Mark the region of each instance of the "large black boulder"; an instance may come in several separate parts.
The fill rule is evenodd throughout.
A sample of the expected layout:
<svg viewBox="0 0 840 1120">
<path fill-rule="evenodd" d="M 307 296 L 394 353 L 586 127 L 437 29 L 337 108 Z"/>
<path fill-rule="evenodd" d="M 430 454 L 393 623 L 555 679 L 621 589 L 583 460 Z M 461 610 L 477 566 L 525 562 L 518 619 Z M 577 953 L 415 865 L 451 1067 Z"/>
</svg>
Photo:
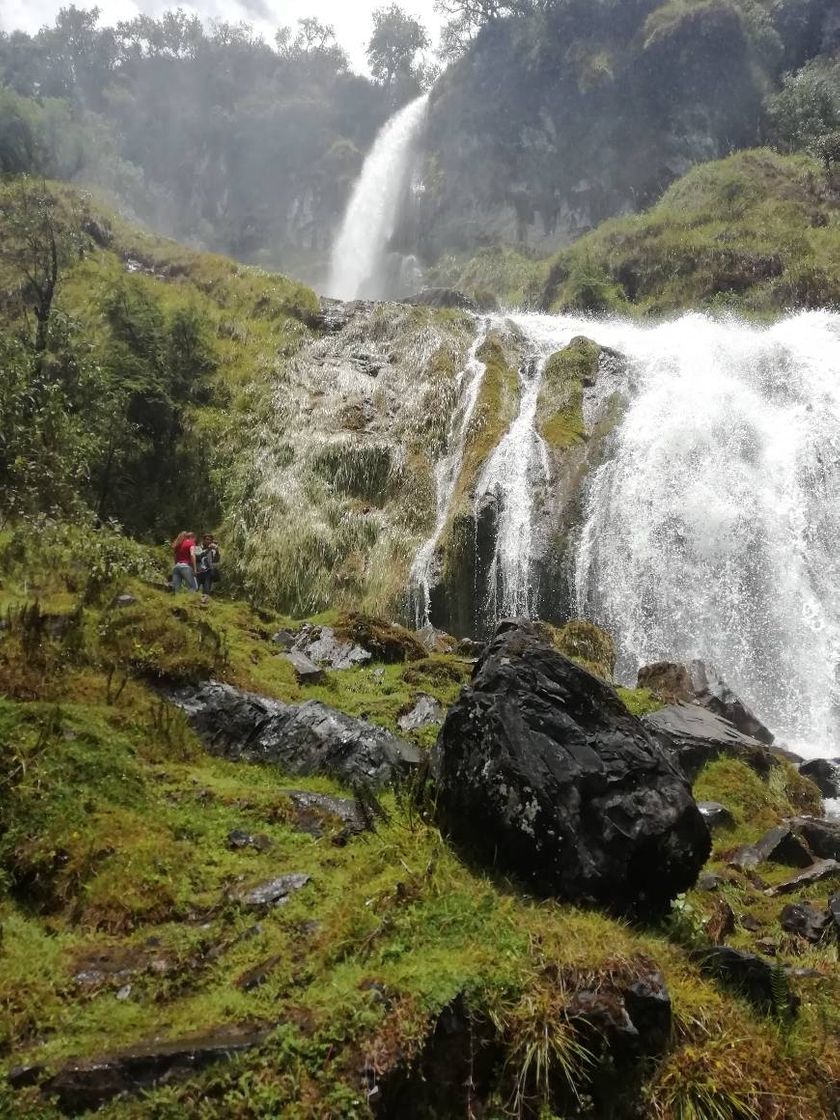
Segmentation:
<svg viewBox="0 0 840 1120">
<path fill-rule="evenodd" d="M 286 704 L 276 700 L 245 692 L 224 683 L 208 682 L 196 687 L 182 688 L 171 694 L 172 700 L 185 712 L 190 723 L 210 752 L 232 760 L 272 763 L 291 775 L 327 774 L 349 785 L 380 787 L 404 774 L 421 761 L 418 749 L 385 729 L 345 714 L 316 701 L 299 704 Z"/>
<path fill-rule="evenodd" d="M 663 911 L 675 895 L 692 885 L 710 850 L 709 831 L 681 773 L 639 721 L 629 713 L 609 685 L 576 665 L 547 644 L 528 621 L 503 622 L 474 670 L 473 677 L 447 715 L 433 753 L 439 822 L 454 844 L 475 861 L 514 874 L 538 893 L 603 906 L 620 913 L 646 915 Z"/>
</svg>

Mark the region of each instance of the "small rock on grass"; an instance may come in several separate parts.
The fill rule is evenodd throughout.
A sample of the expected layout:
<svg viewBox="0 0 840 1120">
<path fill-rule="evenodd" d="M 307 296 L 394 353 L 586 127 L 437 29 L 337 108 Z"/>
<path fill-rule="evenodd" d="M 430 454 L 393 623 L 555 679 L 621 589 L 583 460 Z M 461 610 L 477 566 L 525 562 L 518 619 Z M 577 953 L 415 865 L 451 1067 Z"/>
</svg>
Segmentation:
<svg viewBox="0 0 840 1120">
<path fill-rule="evenodd" d="M 725 946 L 692 950 L 691 955 L 703 973 L 736 990 L 758 1009 L 766 1012 L 781 1011 L 796 1012 L 800 1000 L 791 992 L 786 980 L 778 978 L 778 970 L 758 956 Z M 778 1006 L 781 997 L 783 1007 Z"/>
<path fill-rule="evenodd" d="M 398 723 L 401 730 L 406 731 L 415 730 L 428 725 L 441 724 L 445 717 L 445 711 L 441 704 L 432 696 L 424 694 L 419 696 L 413 708 L 399 718 Z"/>
<path fill-rule="evenodd" d="M 800 874 L 773 887 L 767 889 L 765 893 L 771 896 L 776 896 L 789 893 L 813 883 L 833 878 L 840 878 L 840 862 L 832 859 L 818 860 L 809 868 Z"/>
<path fill-rule="evenodd" d="M 263 834 L 257 834 L 253 835 L 242 829 L 233 829 L 228 834 L 228 847 L 232 850 L 238 850 L 247 847 L 251 847 L 261 852 L 269 850 L 272 846 L 272 842 L 269 837 Z"/>
<path fill-rule="evenodd" d="M 731 828 L 735 826 L 735 818 L 729 809 L 716 802 L 698 801 L 697 806 L 711 831 L 716 831 L 722 828 Z"/>
<path fill-rule="evenodd" d="M 730 861 L 733 865 L 744 869 L 755 867 L 764 862 L 772 862 L 799 868 L 808 868 L 813 862 L 813 855 L 804 841 L 788 825 L 779 825 L 769 830 L 755 844 L 743 846 L 737 850 Z"/>
<path fill-rule="evenodd" d="M 821 908 L 810 902 L 805 902 L 788 904 L 783 909 L 780 916 L 780 925 L 786 932 L 795 934 L 816 945 L 824 938 L 831 924 L 832 916 L 829 910 Z"/>
<path fill-rule="evenodd" d="M 311 881 L 311 876 L 305 873 L 289 873 L 260 884 L 236 896 L 236 900 L 244 908 L 261 912 L 284 905 L 288 902 L 290 895 L 306 886 Z"/>
</svg>

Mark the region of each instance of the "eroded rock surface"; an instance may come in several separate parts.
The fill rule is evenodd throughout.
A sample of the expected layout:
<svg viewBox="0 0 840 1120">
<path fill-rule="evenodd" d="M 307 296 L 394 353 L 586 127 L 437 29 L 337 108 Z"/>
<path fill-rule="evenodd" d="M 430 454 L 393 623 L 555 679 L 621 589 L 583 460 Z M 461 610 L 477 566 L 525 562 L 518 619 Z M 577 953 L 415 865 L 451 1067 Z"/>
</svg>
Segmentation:
<svg viewBox="0 0 840 1120">
<path fill-rule="evenodd" d="M 620 912 L 646 913 L 662 911 L 676 894 L 692 885 L 710 850 L 709 831 L 680 771 L 608 685 L 555 651 L 529 622 L 518 620 L 501 624 L 468 685 L 447 715 L 433 755 L 439 821 L 455 844 L 479 862 L 516 874 L 539 892 L 583 902 L 597 902 Z"/>
<path fill-rule="evenodd" d="M 773 757 L 766 745 L 742 733 L 731 723 L 707 709 L 694 704 L 677 703 L 644 716 L 642 722 L 657 738 L 662 746 L 675 756 L 685 776 L 692 782 L 706 764 L 721 756 L 736 758 L 748 764 L 762 777 L 767 777 L 774 763 Z"/>
<path fill-rule="evenodd" d="M 648 689 L 668 703 L 694 703 L 725 719 L 744 735 L 769 745 L 773 743 L 774 736 L 743 701 L 734 693 L 711 665 L 698 659 L 685 663 L 660 662 L 642 667 L 638 674 L 638 687 Z"/>
<path fill-rule="evenodd" d="M 342 713 L 316 701 L 293 705 L 242 691 L 223 683 L 209 682 L 199 686 L 180 689 L 172 694 L 173 701 L 182 709 L 210 752 L 232 760 L 271 763 L 292 774 L 327 774 L 345 783 L 380 787 L 420 762 L 419 749 L 384 729 Z"/>
</svg>

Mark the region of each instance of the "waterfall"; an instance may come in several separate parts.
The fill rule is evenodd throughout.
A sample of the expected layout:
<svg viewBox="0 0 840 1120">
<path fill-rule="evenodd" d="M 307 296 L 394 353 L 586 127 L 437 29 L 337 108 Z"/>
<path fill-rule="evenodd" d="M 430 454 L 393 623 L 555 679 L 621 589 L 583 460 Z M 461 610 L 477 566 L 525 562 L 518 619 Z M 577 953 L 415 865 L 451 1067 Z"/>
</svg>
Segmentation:
<svg viewBox="0 0 840 1120">
<path fill-rule="evenodd" d="M 546 358 L 581 333 L 624 356 L 622 392 L 628 404 L 609 445 L 608 459 L 585 481 L 583 511 L 569 576 L 577 612 L 604 626 L 618 640 L 618 679 L 633 686 L 639 666 L 658 660 L 701 658 L 710 662 L 783 741 L 810 757 L 840 755 L 840 313 L 816 311 L 792 315 L 769 327 L 695 314 L 655 325 L 606 320 L 521 314 L 495 316 L 480 327 L 462 381 L 460 410 L 453 421 L 448 454 L 438 466 L 438 516 L 434 533 L 417 554 L 411 578 L 422 589 L 423 621 L 429 621 L 429 591 L 438 576 L 433 567 L 460 469 L 465 434 L 481 383 L 482 366 L 475 356 L 490 322 L 501 329 L 507 320 L 522 335 L 518 416 L 487 461 L 473 492 L 476 515 L 487 500 L 496 502 L 496 540 L 489 581 L 481 594 L 490 618 L 533 611 L 535 516 L 542 500 L 557 501 L 544 448 L 535 429 L 536 402 Z M 615 372 L 584 395 L 584 415 L 591 414 L 594 400 L 615 388 Z"/>
<path fill-rule="evenodd" d="M 592 478 L 574 577 L 579 611 L 606 626 L 619 640 L 619 673 L 631 683 L 640 664 L 663 659 L 707 658 L 780 737 L 803 754 L 828 755 L 838 752 L 840 713 L 840 316 L 826 311 L 796 314 L 768 328 L 692 315 L 652 328 L 592 323 L 590 333 L 622 351 L 634 365 L 638 386 L 617 436 L 615 454 Z"/>
<path fill-rule="evenodd" d="M 491 564 L 487 604 L 488 617 L 497 619 L 504 616 L 529 616 L 532 612 L 532 591 L 531 570 L 533 499 L 535 483 L 548 483 L 549 467 L 545 446 L 535 427 L 535 417 L 540 386 L 548 354 L 527 359 L 520 368 L 520 409 L 517 417 L 489 459 L 476 487 L 476 502 L 478 506 L 488 497 L 492 497 L 498 509 L 495 553 Z"/>
<path fill-rule="evenodd" d="M 416 139 L 424 122 L 428 98 L 427 93 L 400 109 L 381 129 L 367 157 L 349 202 L 340 231 L 333 247 L 327 294 L 346 301 L 361 298 L 378 299 L 389 297 L 388 246 L 397 226 L 401 202 L 408 186 Z"/>
<path fill-rule="evenodd" d="M 458 375 L 456 387 L 459 395 L 459 403 L 454 413 L 449 427 L 448 450 L 438 463 L 435 471 L 437 512 L 434 531 L 417 552 L 410 573 L 412 595 L 415 605 L 415 622 L 418 627 L 431 624 L 430 611 L 430 590 L 437 577 L 436 552 L 448 519 L 453 492 L 462 467 L 466 438 L 478 398 L 486 365 L 476 356 L 487 336 L 489 324 L 483 328 L 479 328 L 470 347 L 465 367 Z"/>
</svg>

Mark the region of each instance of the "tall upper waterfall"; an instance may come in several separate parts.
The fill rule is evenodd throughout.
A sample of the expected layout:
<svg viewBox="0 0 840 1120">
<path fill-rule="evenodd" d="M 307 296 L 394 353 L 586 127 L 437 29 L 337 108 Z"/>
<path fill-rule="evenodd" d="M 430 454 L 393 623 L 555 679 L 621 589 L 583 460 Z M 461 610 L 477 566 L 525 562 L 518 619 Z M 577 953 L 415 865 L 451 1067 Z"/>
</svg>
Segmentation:
<svg viewBox="0 0 840 1120">
<path fill-rule="evenodd" d="M 366 159 L 359 179 L 354 189 L 332 252 L 330 277 L 326 289 L 328 295 L 345 300 L 364 298 L 376 299 L 389 297 L 388 246 L 397 226 L 401 202 L 407 189 L 416 141 L 425 119 L 428 94 L 424 94 L 401 109 L 384 125 Z"/>
</svg>

